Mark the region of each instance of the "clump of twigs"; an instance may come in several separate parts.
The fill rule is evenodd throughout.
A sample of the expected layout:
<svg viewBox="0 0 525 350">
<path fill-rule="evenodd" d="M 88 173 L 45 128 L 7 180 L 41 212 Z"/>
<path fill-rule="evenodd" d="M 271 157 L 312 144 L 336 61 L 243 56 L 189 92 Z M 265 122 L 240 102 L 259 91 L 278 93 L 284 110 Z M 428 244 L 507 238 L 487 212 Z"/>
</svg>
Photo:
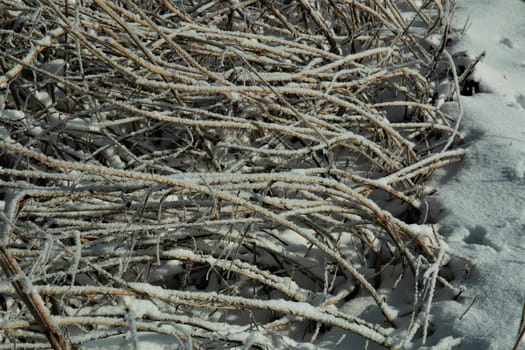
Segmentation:
<svg viewBox="0 0 525 350">
<path fill-rule="evenodd" d="M 197 348 L 240 346 L 273 349 L 279 345 L 316 340 L 327 327 L 336 327 L 386 347 L 395 347 L 422 326 L 426 331 L 434 287 L 447 283 L 438 273 L 447 258 L 437 232 L 423 222 L 425 182 L 435 170 L 462 158 L 461 150 L 447 150 L 457 136 L 455 117 L 442 113 L 430 84 L 448 77 L 443 51 L 454 1 L 350 1 L 334 0 L 264 1 L 36 1 L 0 0 L 0 55 L 1 59 L 0 180 L 3 207 L 0 258 L 7 285 L 2 285 L 6 303 L 0 348 L 65 347 L 122 335 L 135 347 L 142 332 L 153 332 L 179 338 L 181 346 Z M 410 328 L 403 324 L 388 298 L 399 283 L 386 276 L 393 274 L 417 287 Z M 340 308 L 355 298 L 369 299 L 380 317 L 367 315 Z"/>
</svg>

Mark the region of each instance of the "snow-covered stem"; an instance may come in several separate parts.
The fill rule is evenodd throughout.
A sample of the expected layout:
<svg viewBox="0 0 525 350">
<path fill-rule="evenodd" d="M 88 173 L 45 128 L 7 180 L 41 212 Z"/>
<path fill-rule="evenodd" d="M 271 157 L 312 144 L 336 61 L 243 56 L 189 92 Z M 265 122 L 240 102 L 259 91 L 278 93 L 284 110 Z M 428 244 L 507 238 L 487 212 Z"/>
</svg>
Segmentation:
<svg viewBox="0 0 525 350">
<path fill-rule="evenodd" d="M 55 350 L 65 350 L 70 349 L 70 345 L 68 341 L 65 337 L 62 331 L 50 313 L 43 300 L 34 287 L 32 283 L 19 267 L 16 261 L 11 255 L 6 247 L 0 242 L 0 265 L 6 276 L 11 279 L 11 282 L 18 296 L 23 302 L 46 336 L 51 346 Z"/>
<path fill-rule="evenodd" d="M 459 127 L 461 123 L 463 115 L 463 107 L 461 101 L 460 90 L 461 92 L 459 80 L 455 65 L 452 57 L 447 50 L 443 50 L 443 54 L 447 59 L 453 75 L 454 90 L 456 94 L 456 102 L 458 106 L 458 112 L 455 124 L 454 131 L 447 142 L 442 151 L 442 152 L 446 152 L 451 145 L 452 145 L 459 130 Z"/>
<path fill-rule="evenodd" d="M 428 333 L 428 329 L 431 315 L 430 311 L 432 304 L 433 299 L 435 292 L 438 274 L 441 267 L 445 258 L 445 250 L 443 247 L 440 251 L 435 263 L 430 266 L 423 275 L 423 279 L 425 280 L 428 295 L 427 300 L 424 306 L 424 311 L 423 315 L 424 319 L 423 324 L 423 334 L 422 343 L 426 344 Z"/>
</svg>

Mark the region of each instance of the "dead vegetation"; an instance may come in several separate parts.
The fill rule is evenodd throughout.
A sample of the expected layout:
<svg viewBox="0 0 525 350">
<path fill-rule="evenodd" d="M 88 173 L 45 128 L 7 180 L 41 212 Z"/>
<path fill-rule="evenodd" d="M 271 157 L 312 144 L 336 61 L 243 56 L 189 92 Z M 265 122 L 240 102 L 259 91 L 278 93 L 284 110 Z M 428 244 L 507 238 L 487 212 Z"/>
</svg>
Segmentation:
<svg viewBox="0 0 525 350">
<path fill-rule="evenodd" d="M 461 150 L 447 150 L 457 135 L 454 122 L 459 116 L 443 114 L 431 85 L 448 78 L 450 67 L 444 52 L 454 1 L 354 1 L 332 0 L 258 1 L 36 1 L 0 0 L 1 40 L 0 198 L 3 205 L 0 258 L 3 274 L 2 349 L 67 348 L 123 334 L 134 349 L 144 331 L 165 334 L 179 339 L 181 348 L 221 348 L 239 346 L 273 349 L 316 340 L 333 326 L 389 348 L 404 345 L 421 329 L 426 339 L 430 307 L 435 287 L 449 284 L 438 273 L 448 258 L 432 225 L 426 225 L 425 183 L 435 170 L 462 158 Z M 389 299 L 399 285 L 405 286 L 414 299 L 408 305 L 410 322 L 401 319 L 399 305 L 392 307 Z M 369 300 L 373 311 L 354 311 L 349 305 L 355 300 Z"/>
</svg>

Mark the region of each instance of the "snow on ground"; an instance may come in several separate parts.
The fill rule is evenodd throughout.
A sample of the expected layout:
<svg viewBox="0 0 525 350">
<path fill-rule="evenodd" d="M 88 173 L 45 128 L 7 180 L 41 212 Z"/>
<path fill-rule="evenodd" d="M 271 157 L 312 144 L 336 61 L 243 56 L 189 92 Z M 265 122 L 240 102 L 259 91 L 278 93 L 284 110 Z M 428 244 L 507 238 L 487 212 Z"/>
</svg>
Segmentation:
<svg viewBox="0 0 525 350">
<path fill-rule="evenodd" d="M 481 79 L 481 92 L 472 96 L 464 96 L 461 100 L 465 113 L 461 128 L 465 136 L 466 160 L 453 172 L 448 171 L 435 186 L 439 187 L 438 197 L 444 211 L 439 223 L 441 231 L 450 247 L 459 254 L 471 260 L 471 270 L 464 272 L 464 279 L 455 282 L 466 286 L 465 298 L 461 304 L 453 301 L 440 302 L 434 306 L 436 337 L 450 335 L 463 338 L 457 349 L 512 349 L 517 335 L 525 291 L 525 69 L 525 1 L 515 0 L 459 0 L 456 18 L 456 26 L 462 26 L 468 17 L 470 25 L 466 33 L 451 51 L 458 52 L 465 50 L 474 57 L 486 50 L 486 56 L 478 67 L 475 75 Z M 525 349 L 525 339 L 520 348 Z"/>
</svg>

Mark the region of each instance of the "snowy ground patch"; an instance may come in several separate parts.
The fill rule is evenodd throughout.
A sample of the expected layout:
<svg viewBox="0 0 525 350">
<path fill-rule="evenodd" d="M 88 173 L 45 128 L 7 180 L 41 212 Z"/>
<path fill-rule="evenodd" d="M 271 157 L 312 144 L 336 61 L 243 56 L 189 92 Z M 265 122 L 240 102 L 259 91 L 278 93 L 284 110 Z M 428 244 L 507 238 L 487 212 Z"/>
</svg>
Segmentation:
<svg viewBox="0 0 525 350">
<path fill-rule="evenodd" d="M 461 344 L 453 349 L 511 349 L 516 342 L 525 292 L 525 196 L 524 167 L 525 145 L 525 67 L 522 60 L 525 55 L 525 2 L 517 0 L 506 0 L 495 2 L 467 0 L 458 2 L 456 23 L 459 27 L 468 19 L 468 29 L 453 50 L 466 51 L 473 57 L 486 50 L 486 55 L 476 69 L 477 77 L 480 81 L 481 91 L 473 96 L 463 96 L 461 100 L 465 110 L 465 115 L 462 129 L 466 135 L 465 146 L 467 153 L 466 161 L 457 169 L 453 177 L 440 184 L 439 197 L 444 209 L 444 214 L 439 222 L 451 248 L 468 260 L 471 267 L 460 281 L 466 288 L 461 309 L 453 303 L 445 301 L 438 306 L 437 327 L 462 338 Z"/>
</svg>

